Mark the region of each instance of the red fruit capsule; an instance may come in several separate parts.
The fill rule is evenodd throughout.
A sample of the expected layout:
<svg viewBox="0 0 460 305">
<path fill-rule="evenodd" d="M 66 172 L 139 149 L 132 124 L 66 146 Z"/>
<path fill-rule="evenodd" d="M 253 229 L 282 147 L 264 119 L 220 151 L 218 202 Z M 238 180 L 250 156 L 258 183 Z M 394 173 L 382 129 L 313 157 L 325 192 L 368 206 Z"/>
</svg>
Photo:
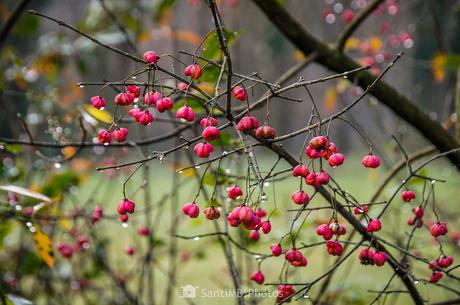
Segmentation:
<svg viewBox="0 0 460 305">
<path fill-rule="evenodd" d="M 416 197 L 415 193 L 410 190 L 405 190 L 401 195 L 404 202 L 409 202 L 413 201 Z"/>
<path fill-rule="evenodd" d="M 372 233 L 372 232 L 376 232 L 381 230 L 381 221 L 378 219 L 372 219 L 374 220 L 370 220 L 367 227 L 367 232 Z"/>
<path fill-rule="evenodd" d="M 262 230 L 263 233 L 266 234 L 270 233 L 271 229 L 272 229 L 270 221 L 261 221 L 259 224 L 259 226 Z"/>
<path fill-rule="evenodd" d="M 362 159 L 361 162 L 363 165 L 364 166 L 368 168 L 376 168 L 380 166 L 380 161 L 378 157 L 374 155 L 370 154 L 369 154 Z"/>
<path fill-rule="evenodd" d="M 157 106 L 157 110 L 161 113 L 167 110 L 171 110 L 173 107 L 174 106 L 172 100 L 169 98 L 165 97 L 157 101 L 156 106 Z"/>
<path fill-rule="evenodd" d="M 299 205 L 304 205 L 308 203 L 310 199 L 308 194 L 306 192 L 302 191 L 297 191 L 293 193 L 291 197 L 294 202 L 295 203 Z"/>
<path fill-rule="evenodd" d="M 205 208 L 204 213 L 207 219 L 212 220 L 218 219 L 220 216 L 220 212 L 218 208 L 212 207 L 207 207 L 209 208 Z"/>
<path fill-rule="evenodd" d="M 310 140 L 309 145 L 312 149 L 320 151 L 324 149 L 327 149 L 329 145 L 329 142 L 327 138 L 323 136 L 317 136 Z"/>
<path fill-rule="evenodd" d="M 269 140 L 270 139 L 274 139 L 276 136 L 276 131 L 271 127 L 267 125 L 263 125 L 256 130 L 255 134 L 257 138 Z"/>
<path fill-rule="evenodd" d="M 295 167 L 294 168 L 292 172 L 292 176 L 297 177 L 306 177 L 309 173 L 308 167 L 303 164 L 300 164 Z"/>
<path fill-rule="evenodd" d="M 137 232 L 138 232 L 138 235 L 143 236 L 149 236 L 150 234 L 150 230 L 146 227 L 140 227 Z"/>
<path fill-rule="evenodd" d="M 379 266 L 383 266 L 388 259 L 388 257 L 386 253 L 381 251 L 375 251 L 373 254 L 373 260 L 375 264 L 375 265 Z"/>
<path fill-rule="evenodd" d="M 237 126 L 236 128 L 240 131 L 245 132 L 250 131 L 259 127 L 259 121 L 254 117 L 250 116 L 246 116 L 242 118 L 241 119 L 237 124 Z"/>
<path fill-rule="evenodd" d="M 233 200 L 236 200 L 240 198 L 243 194 L 243 192 L 240 187 L 239 187 L 235 185 L 235 186 L 230 187 L 227 192 L 227 196 Z"/>
<path fill-rule="evenodd" d="M 105 99 L 99 96 L 92 96 L 90 100 L 92 105 L 96 108 L 101 110 L 102 109 L 105 107 L 106 103 Z"/>
<path fill-rule="evenodd" d="M 334 167 L 339 166 L 343 164 L 344 160 L 345 159 L 343 154 L 339 153 L 335 153 L 331 155 L 330 154 L 328 161 L 329 165 L 332 167 Z"/>
<path fill-rule="evenodd" d="M 143 56 L 147 63 L 156 63 L 158 61 L 159 57 L 156 52 L 152 51 L 148 51 L 144 53 Z"/>
<path fill-rule="evenodd" d="M 258 241 L 260 239 L 260 235 L 258 231 L 256 230 L 251 230 L 249 236 L 250 239 L 256 241 Z"/>
<path fill-rule="evenodd" d="M 125 141 L 128 134 L 128 130 L 125 128 L 117 128 L 112 132 L 112 136 L 117 142 L 121 142 Z"/>
<path fill-rule="evenodd" d="M 199 214 L 199 207 L 193 202 L 189 203 L 186 203 L 183 207 L 182 209 L 183 213 L 191 218 L 196 218 Z"/>
<path fill-rule="evenodd" d="M 280 244 L 273 244 L 271 247 L 272 254 L 277 257 L 281 255 L 282 253 L 282 248 Z"/>
<path fill-rule="evenodd" d="M 124 215 L 128 213 L 130 214 L 134 213 L 135 208 L 135 204 L 134 202 L 126 198 L 119 202 L 118 208 L 117 210 L 120 215 Z"/>
<path fill-rule="evenodd" d="M 184 74 L 191 77 L 193 79 L 199 79 L 202 75 L 202 69 L 200 65 L 196 64 L 192 64 L 192 65 L 187 66 L 184 71 Z"/>
<path fill-rule="evenodd" d="M 437 237 L 441 236 L 446 235 L 448 231 L 447 224 L 443 222 L 439 222 L 434 224 L 433 224 L 431 228 L 431 232 L 432 236 Z"/>
<path fill-rule="evenodd" d="M 176 113 L 176 117 L 180 119 L 182 119 L 186 121 L 191 122 L 195 119 L 195 114 L 192 108 L 187 105 L 183 105 Z"/>
<path fill-rule="evenodd" d="M 111 143 L 112 139 L 112 135 L 109 131 L 105 130 L 100 130 L 98 134 L 98 139 L 101 144 L 107 145 Z"/>
<path fill-rule="evenodd" d="M 218 139 L 220 137 L 220 133 L 218 128 L 212 126 L 208 126 L 210 127 L 207 127 L 203 130 L 202 135 L 203 139 L 209 142 L 210 141 Z"/>
<path fill-rule="evenodd" d="M 213 118 L 214 117 L 210 117 L 208 118 L 204 118 L 200 120 L 200 126 L 204 127 L 208 127 L 211 126 L 216 127 L 218 123 L 217 119 Z"/>
<path fill-rule="evenodd" d="M 243 87 L 238 85 L 239 86 L 235 86 L 232 90 L 232 93 L 235 98 L 240 101 L 244 101 L 243 102 L 247 100 L 247 95 L 246 91 Z"/>
<path fill-rule="evenodd" d="M 250 276 L 250 280 L 254 281 L 259 284 L 263 284 L 264 280 L 264 274 L 260 271 L 256 271 L 258 272 L 252 272 Z"/>
<path fill-rule="evenodd" d="M 132 94 L 125 92 L 124 92 L 117 94 L 115 97 L 115 102 L 117 105 L 124 106 L 129 106 L 133 104 L 135 98 Z"/>
<path fill-rule="evenodd" d="M 198 157 L 203 158 L 208 158 L 210 154 L 214 151 L 214 147 L 211 144 L 207 143 L 199 143 L 195 145 L 194 150 Z"/>
</svg>

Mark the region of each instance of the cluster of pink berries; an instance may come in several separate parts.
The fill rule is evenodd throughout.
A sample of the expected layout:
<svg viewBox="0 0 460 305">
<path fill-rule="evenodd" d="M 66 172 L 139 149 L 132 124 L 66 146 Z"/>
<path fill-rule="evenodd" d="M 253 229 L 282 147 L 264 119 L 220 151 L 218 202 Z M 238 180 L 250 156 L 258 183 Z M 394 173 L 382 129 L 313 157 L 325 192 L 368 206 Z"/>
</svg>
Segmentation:
<svg viewBox="0 0 460 305">
<path fill-rule="evenodd" d="M 449 256 L 442 255 L 436 260 L 432 261 L 429 265 L 429 269 L 433 270 L 433 272 L 429 280 L 430 283 L 435 283 L 439 281 L 443 276 L 443 274 L 440 270 L 442 269 L 440 268 L 445 268 L 450 267 L 453 263 L 454 262 L 453 257 Z"/>
<path fill-rule="evenodd" d="M 295 293 L 295 290 L 292 285 L 280 285 L 276 288 L 278 289 L 278 293 L 276 301 L 278 303 L 289 298 L 290 297 Z"/>
<path fill-rule="evenodd" d="M 92 210 L 91 219 L 91 223 L 94 224 L 98 223 L 103 216 L 104 214 L 103 208 L 101 207 L 95 207 L 93 211 Z"/>
<path fill-rule="evenodd" d="M 215 118 L 211 117 L 206 117 L 208 118 L 204 118 L 200 121 L 200 125 L 204 128 L 202 132 L 202 136 L 205 142 L 199 143 L 195 145 L 194 150 L 198 157 L 203 158 L 208 158 L 210 154 L 214 151 L 214 146 L 208 142 L 218 139 L 220 136 L 220 132 L 217 126 L 218 122 Z"/>
<path fill-rule="evenodd" d="M 62 243 L 57 243 L 56 247 L 59 253 L 65 258 L 71 258 L 75 252 L 79 252 L 88 247 L 89 243 L 89 239 L 85 236 L 81 234 L 78 230 L 74 229 L 73 229 L 68 233 L 74 238 L 75 242 L 74 244 Z"/>
<path fill-rule="evenodd" d="M 388 255 L 385 252 L 381 251 L 373 251 L 369 248 L 365 248 L 360 251 L 360 252 L 358 257 L 362 265 L 370 265 L 383 266 L 388 259 Z"/>
<path fill-rule="evenodd" d="M 227 217 L 229 224 L 233 227 L 237 227 L 240 225 L 249 230 L 250 230 L 249 239 L 256 241 L 260 239 L 259 229 L 260 231 L 261 229 L 263 233 L 266 234 L 270 233 L 272 228 L 269 220 L 261 220 L 267 214 L 263 209 L 259 209 L 256 211 L 245 205 L 240 206 L 236 207 L 231 211 Z"/>
<path fill-rule="evenodd" d="M 317 235 L 322 236 L 324 240 L 327 240 L 326 247 L 327 253 L 334 256 L 339 256 L 343 254 L 343 247 L 338 240 L 333 241 L 329 240 L 335 235 L 337 239 L 342 235 L 346 235 L 346 228 L 342 225 L 335 221 L 330 222 L 332 223 L 326 224 L 322 224 L 317 227 L 316 230 Z"/>
</svg>

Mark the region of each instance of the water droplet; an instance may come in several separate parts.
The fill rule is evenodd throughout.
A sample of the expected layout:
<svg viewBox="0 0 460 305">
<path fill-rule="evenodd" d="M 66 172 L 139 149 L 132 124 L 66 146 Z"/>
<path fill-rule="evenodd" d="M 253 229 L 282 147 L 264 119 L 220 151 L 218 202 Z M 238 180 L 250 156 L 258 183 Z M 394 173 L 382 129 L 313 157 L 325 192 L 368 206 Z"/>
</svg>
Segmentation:
<svg viewBox="0 0 460 305">
<path fill-rule="evenodd" d="M 222 154 L 223 155 L 227 155 L 229 153 L 227 151 L 223 151 Z"/>
<path fill-rule="evenodd" d="M 253 157 L 254 156 L 253 152 L 250 152 L 248 153 L 249 157 Z"/>
<path fill-rule="evenodd" d="M 417 280 L 415 280 L 414 283 L 416 285 L 420 282 Z"/>
<path fill-rule="evenodd" d="M 26 225 L 27 227 L 31 227 L 33 224 L 30 222 L 26 222 Z"/>
<path fill-rule="evenodd" d="M 30 232 L 35 233 L 36 232 L 36 228 L 34 226 L 30 226 L 32 227 L 29 227 Z"/>
<path fill-rule="evenodd" d="M 129 227 L 128 226 L 128 224 L 126 223 L 122 223 L 122 227 L 125 228 Z"/>
<path fill-rule="evenodd" d="M 309 295 L 304 295 L 303 298 L 308 299 L 309 297 Z"/>
<path fill-rule="evenodd" d="M 195 168 L 198 169 L 202 166 L 199 165 L 196 165 Z"/>
<path fill-rule="evenodd" d="M 102 145 L 107 146 L 109 145 L 109 143 L 105 143 Z"/>
<path fill-rule="evenodd" d="M 22 206 L 18 205 L 15 205 L 15 209 L 18 211 L 21 211 L 22 210 Z"/>
<path fill-rule="evenodd" d="M 179 174 L 182 174 L 183 172 L 183 170 L 177 170 L 178 175 Z"/>
<path fill-rule="evenodd" d="M 114 168 L 117 170 L 118 170 L 121 168 L 119 167 Z"/>
<path fill-rule="evenodd" d="M 343 76 L 344 79 L 348 79 L 348 76 L 346 75 Z"/>
<path fill-rule="evenodd" d="M 82 85 L 79 85 L 79 88 L 84 88 L 84 85 L 80 84 Z"/>
<path fill-rule="evenodd" d="M 436 180 L 432 180 L 431 183 L 431 184 L 435 184 L 436 182 Z"/>
<path fill-rule="evenodd" d="M 225 168 L 225 173 L 228 174 L 232 173 L 231 172 L 231 169 L 227 168 L 226 170 Z"/>
<path fill-rule="evenodd" d="M 62 167 L 62 164 L 58 163 L 56 163 L 55 162 L 54 167 L 58 169 Z"/>
<path fill-rule="evenodd" d="M 264 187 L 269 187 L 270 185 L 270 183 L 268 182 L 264 182 L 263 186 L 264 184 Z"/>
<path fill-rule="evenodd" d="M 200 240 L 200 237 L 197 236 L 192 239 L 196 241 Z"/>
<path fill-rule="evenodd" d="M 136 76 L 132 76 L 132 79 L 136 79 Z"/>
</svg>

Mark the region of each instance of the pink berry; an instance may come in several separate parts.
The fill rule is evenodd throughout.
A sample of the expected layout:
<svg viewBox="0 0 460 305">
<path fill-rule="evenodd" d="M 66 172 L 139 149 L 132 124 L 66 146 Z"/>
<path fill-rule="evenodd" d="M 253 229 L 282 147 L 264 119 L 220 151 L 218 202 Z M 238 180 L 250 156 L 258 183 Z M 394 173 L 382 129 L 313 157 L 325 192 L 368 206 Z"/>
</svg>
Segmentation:
<svg viewBox="0 0 460 305">
<path fill-rule="evenodd" d="M 317 136 L 310 140 L 309 145 L 312 149 L 320 151 L 320 150 L 327 149 L 329 145 L 329 142 L 327 138 L 323 136 Z"/>
<path fill-rule="evenodd" d="M 266 234 L 270 233 L 271 229 L 272 229 L 270 221 L 261 221 L 259 225 L 262 230 L 264 234 Z"/>
<path fill-rule="evenodd" d="M 235 98 L 240 101 L 244 101 L 243 102 L 247 100 L 247 94 L 245 89 L 241 86 L 237 85 L 232 89 L 232 93 Z"/>
<path fill-rule="evenodd" d="M 127 254 L 125 255 L 132 256 L 135 254 L 135 249 L 132 247 L 128 247 L 125 252 Z"/>
<path fill-rule="evenodd" d="M 418 219 L 421 219 L 424 215 L 424 211 L 422 207 L 420 206 L 417 207 L 412 209 L 413 212 Z"/>
<path fill-rule="evenodd" d="M 250 239 L 254 241 L 258 241 L 260 238 L 260 236 L 259 231 L 255 230 L 251 230 L 249 236 Z"/>
<path fill-rule="evenodd" d="M 207 219 L 212 220 L 218 219 L 220 216 L 220 212 L 218 208 L 212 207 L 207 207 L 209 208 L 205 208 L 204 213 Z"/>
<path fill-rule="evenodd" d="M 100 221 L 100 220 L 103 216 L 104 213 L 102 212 L 104 211 L 102 207 L 95 207 L 93 211 L 92 210 L 91 219 L 91 223 L 94 224 L 95 224 Z"/>
<path fill-rule="evenodd" d="M 257 216 L 261 218 L 265 216 L 267 215 L 265 214 L 267 214 L 265 210 L 261 208 L 260 208 L 255 212 Z"/>
<path fill-rule="evenodd" d="M 246 116 L 242 118 L 241 119 L 237 124 L 237 129 L 240 131 L 245 132 L 250 131 L 259 127 L 259 122 L 255 117 L 251 116 Z"/>
<path fill-rule="evenodd" d="M 185 215 L 189 216 L 191 218 L 196 218 L 199 214 L 199 208 L 197 204 L 193 202 L 189 203 L 187 203 L 183 206 L 182 211 L 183 211 Z"/>
<path fill-rule="evenodd" d="M 374 263 L 373 256 L 374 258 L 374 252 L 368 248 L 365 248 L 361 250 L 358 257 L 362 265 L 373 265 Z"/>
<path fill-rule="evenodd" d="M 212 126 L 208 126 L 210 127 L 207 127 L 203 130 L 202 135 L 203 139 L 209 142 L 210 141 L 217 139 L 220 137 L 220 133 L 218 128 Z"/>
<path fill-rule="evenodd" d="M 236 200 L 240 198 L 243 194 L 243 192 L 240 187 L 239 187 L 235 185 L 235 186 L 230 187 L 227 192 L 227 196 L 233 200 Z"/>
<path fill-rule="evenodd" d="M 72 246 L 68 244 L 60 243 L 58 243 L 56 247 L 58 251 L 62 256 L 66 258 L 70 258 L 73 256 L 74 250 Z"/>
<path fill-rule="evenodd" d="M 310 200 L 309 195 L 305 192 L 301 190 L 302 191 L 297 191 L 293 193 L 291 197 L 295 204 L 302 205 L 308 204 L 309 200 Z"/>
<path fill-rule="evenodd" d="M 292 172 L 292 176 L 297 177 L 306 177 L 309 173 L 308 167 L 303 164 L 299 164 L 294 168 Z"/>
<path fill-rule="evenodd" d="M 316 150 L 309 146 L 308 145 L 305 151 L 306 154 L 309 159 L 316 159 L 320 157 L 321 155 L 320 151 Z"/>
<path fill-rule="evenodd" d="M 143 236 L 149 236 L 150 234 L 150 230 L 146 227 L 140 227 L 137 232 L 138 232 L 138 235 Z"/>
<path fill-rule="evenodd" d="M 176 113 L 176 117 L 180 119 L 182 119 L 186 121 L 191 122 L 195 119 L 195 114 L 192 108 L 187 105 L 183 105 Z"/>
<path fill-rule="evenodd" d="M 134 97 L 132 94 L 124 92 L 120 93 L 115 96 L 115 102 L 117 105 L 124 106 L 129 106 L 133 104 L 135 98 Z"/>
<path fill-rule="evenodd" d="M 370 220 L 367 227 L 367 232 L 372 233 L 372 232 L 376 232 L 381 230 L 381 221 L 378 219 L 372 219 L 374 220 Z"/>
<path fill-rule="evenodd" d="M 143 56 L 147 63 L 156 63 L 158 61 L 159 57 L 154 51 L 146 51 Z"/>
<path fill-rule="evenodd" d="M 203 158 L 208 158 L 210 154 L 214 151 L 214 147 L 210 144 L 205 142 L 203 143 L 199 143 L 195 145 L 194 150 L 198 157 Z"/>
<path fill-rule="evenodd" d="M 351 22 L 354 18 L 354 12 L 349 9 L 345 9 L 342 14 L 342 20 L 346 23 L 347 23 Z"/>
<path fill-rule="evenodd" d="M 443 276 L 442 272 L 438 271 L 434 271 L 429 280 L 430 283 L 437 283 Z"/>
<path fill-rule="evenodd" d="M 252 272 L 250 276 L 250 280 L 254 281 L 259 284 L 263 284 L 264 280 L 264 274 L 260 271 L 256 271 L 258 272 Z"/>
<path fill-rule="evenodd" d="M 199 79 L 202 75 L 202 69 L 200 65 L 196 64 L 192 64 L 192 65 L 187 66 L 184 71 L 185 76 L 189 76 L 193 79 Z"/>
<path fill-rule="evenodd" d="M 118 142 L 122 142 L 126 140 L 128 134 L 128 130 L 125 128 L 116 128 L 112 133 L 112 137 Z"/>
<path fill-rule="evenodd" d="M 354 210 L 354 214 L 356 215 L 363 214 L 367 214 L 368 210 L 369 209 L 367 205 L 360 205 L 359 209 L 358 207 L 355 207 Z"/>
<path fill-rule="evenodd" d="M 162 99 L 163 98 L 160 92 L 156 91 L 149 91 L 151 92 L 147 92 L 144 96 L 144 100 L 145 104 L 150 105 L 156 105 L 158 101 Z"/>
<path fill-rule="evenodd" d="M 112 135 L 109 131 L 105 130 L 100 130 L 98 134 L 98 139 L 101 144 L 107 145 L 111 143 L 112 139 Z"/>
<path fill-rule="evenodd" d="M 282 253 L 282 248 L 280 244 L 273 244 L 271 247 L 272 254 L 277 257 L 281 255 Z"/>
<path fill-rule="evenodd" d="M 375 251 L 373 254 L 373 260 L 376 266 L 383 266 L 388 259 L 388 257 L 386 253 L 381 251 Z"/>
<path fill-rule="evenodd" d="M 167 110 L 171 110 L 173 107 L 174 106 L 172 100 L 169 98 L 165 97 L 157 101 L 156 105 L 159 112 L 161 113 Z"/>
<path fill-rule="evenodd" d="M 409 202 L 413 201 L 416 197 L 415 193 L 410 190 L 406 190 L 404 191 L 403 191 L 401 195 L 404 202 Z"/>
<path fill-rule="evenodd" d="M 204 118 L 200 120 L 200 125 L 203 127 L 209 127 L 211 126 L 216 127 L 218 123 L 217 119 L 213 118 L 214 117 L 210 117 L 208 118 Z"/>
<path fill-rule="evenodd" d="M 128 213 L 130 214 L 134 213 L 135 208 L 135 204 L 134 202 L 126 198 L 119 202 L 118 208 L 117 210 L 120 215 L 124 215 Z"/>
<path fill-rule="evenodd" d="M 154 117 L 148 110 L 144 111 L 139 112 L 135 118 L 139 124 L 144 125 L 144 126 L 148 125 L 152 122 L 153 122 L 155 118 Z"/>
<path fill-rule="evenodd" d="M 277 297 L 276 302 L 279 303 L 282 301 L 288 301 L 291 296 L 295 293 L 295 290 L 292 285 L 280 285 L 276 288 L 278 289 L 278 293 Z"/>
<path fill-rule="evenodd" d="M 92 106 L 98 109 L 103 109 L 105 107 L 106 103 L 105 99 L 99 96 L 94 96 L 90 99 Z"/>
<path fill-rule="evenodd" d="M 257 129 L 255 133 L 256 137 L 259 138 L 268 140 L 270 139 L 274 139 L 276 135 L 276 131 L 271 127 L 267 125 L 264 125 L 258 128 Z"/>
<path fill-rule="evenodd" d="M 129 93 L 133 96 L 135 97 L 133 98 L 138 98 L 140 95 L 140 88 L 138 86 L 134 85 L 128 85 L 127 88 L 128 93 Z"/>
<path fill-rule="evenodd" d="M 326 244 L 328 254 L 335 256 L 339 256 L 343 254 L 343 246 L 337 241 L 328 241 Z"/>
<path fill-rule="evenodd" d="M 339 153 L 335 153 L 331 155 L 330 154 L 328 161 L 329 165 L 332 167 L 334 167 L 339 166 L 343 164 L 344 160 L 345 159 L 343 154 Z"/>
<path fill-rule="evenodd" d="M 431 228 L 431 232 L 432 236 L 437 237 L 441 236 L 446 235 L 448 231 L 447 224 L 443 222 L 439 222 L 434 224 L 433 224 Z"/>
<path fill-rule="evenodd" d="M 374 155 L 370 154 L 366 156 L 361 160 L 362 165 L 367 168 L 376 168 L 380 166 L 380 161 L 378 157 Z"/>
<path fill-rule="evenodd" d="M 329 176 L 325 171 L 321 170 L 319 174 L 316 175 L 316 184 L 323 185 L 325 185 L 329 183 Z"/>
<path fill-rule="evenodd" d="M 123 223 L 127 223 L 129 219 L 129 215 L 127 214 L 122 214 L 124 215 L 120 215 L 120 221 Z"/>
</svg>

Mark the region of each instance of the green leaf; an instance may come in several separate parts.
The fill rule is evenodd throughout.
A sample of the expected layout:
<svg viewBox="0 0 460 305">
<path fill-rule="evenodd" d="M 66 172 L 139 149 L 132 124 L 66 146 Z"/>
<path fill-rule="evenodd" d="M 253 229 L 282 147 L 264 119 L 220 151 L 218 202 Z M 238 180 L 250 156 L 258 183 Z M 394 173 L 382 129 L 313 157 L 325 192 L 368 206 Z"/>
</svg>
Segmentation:
<svg viewBox="0 0 460 305">
<path fill-rule="evenodd" d="M 176 3 L 176 0 L 162 0 L 157 6 L 155 12 L 155 17 L 154 15 L 155 21 L 159 21 L 164 14 L 172 9 Z"/>
<path fill-rule="evenodd" d="M 202 57 L 207 58 L 205 59 L 213 60 L 220 56 L 220 44 L 218 38 L 217 33 L 211 33 L 206 39 L 203 44 L 203 48 Z M 241 32 L 236 32 L 228 30 L 229 29 L 224 28 L 223 31 L 224 37 L 226 38 L 227 44 L 229 47 L 235 40 L 235 39 L 239 37 L 240 33 Z"/>
<path fill-rule="evenodd" d="M 18 144 L 5 144 L 4 146 L 5 150 L 13 154 L 17 154 L 21 152 L 22 150 L 22 145 Z"/>
<path fill-rule="evenodd" d="M 206 174 L 203 179 L 203 184 L 214 186 L 215 184 L 214 175 L 210 174 L 211 173 L 206 173 Z"/>
<path fill-rule="evenodd" d="M 3 249 L 3 242 L 7 235 L 11 232 L 12 226 L 10 222 L 0 222 L 0 250 Z"/>
<path fill-rule="evenodd" d="M 201 61 L 200 64 L 205 67 L 203 69 L 203 73 L 200 79 L 200 81 L 211 82 L 209 83 L 215 84 L 217 81 L 220 74 L 220 70 L 221 70 L 218 66 L 210 64 L 204 66 L 207 63 L 205 61 Z M 221 80 L 224 81 L 224 79 Z"/>
<path fill-rule="evenodd" d="M 186 101 L 187 101 L 187 105 L 192 108 L 195 112 L 200 112 L 204 110 L 203 106 L 201 104 L 198 100 L 192 98 L 188 98 L 186 99 L 182 99 L 175 103 L 173 109 L 173 111 L 176 111 L 183 106 L 184 106 L 185 102 Z"/>
<path fill-rule="evenodd" d="M 36 33 L 39 27 L 39 21 L 38 17 L 30 14 L 23 14 L 19 21 L 14 28 L 14 34 L 18 35 L 19 36 L 28 36 L 32 35 Z"/>
<path fill-rule="evenodd" d="M 232 143 L 232 137 L 231 133 L 227 132 L 220 132 L 220 136 L 219 139 L 218 139 L 211 141 L 211 144 L 216 147 L 225 146 L 230 146 Z"/>
<path fill-rule="evenodd" d="M 56 196 L 68 190 L 72 186 L 76 186 L 79 184 L 80 180 L 79 176 L 73 172 L 68 171 L 58 175 L 54 175 L 42 189 L 42 193 L 50 197 Z"/>
</svg>

